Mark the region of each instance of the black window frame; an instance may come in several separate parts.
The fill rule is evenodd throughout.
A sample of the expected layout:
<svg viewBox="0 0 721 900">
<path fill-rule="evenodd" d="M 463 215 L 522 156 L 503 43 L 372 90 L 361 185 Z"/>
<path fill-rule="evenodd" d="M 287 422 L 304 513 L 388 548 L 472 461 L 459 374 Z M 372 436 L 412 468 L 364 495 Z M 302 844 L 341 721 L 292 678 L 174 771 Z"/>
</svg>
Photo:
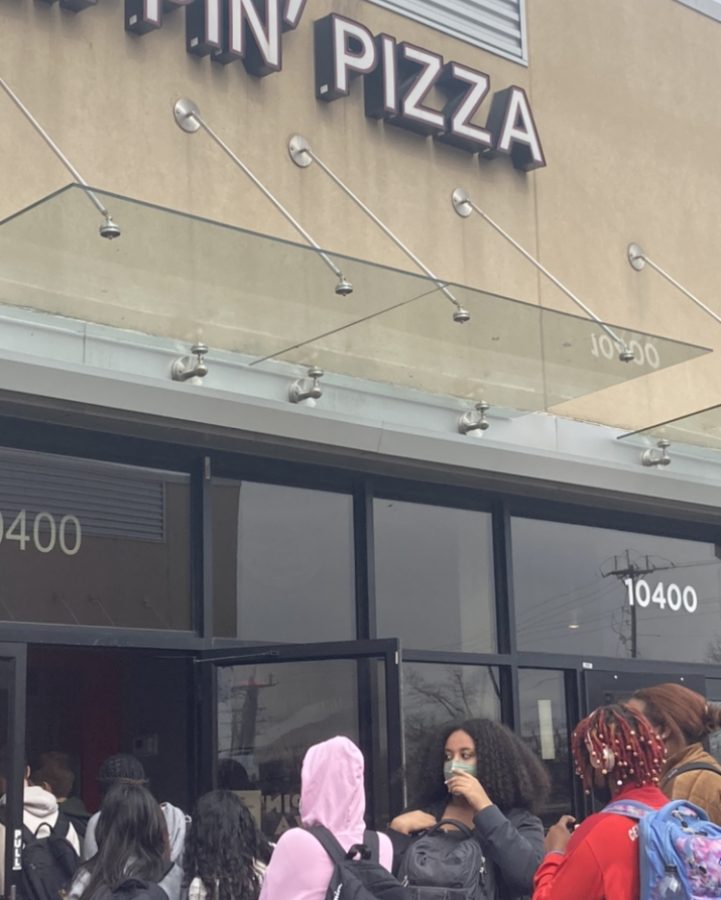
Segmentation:
<svg viewBox="0 0 721 900">
<path fill-rule="evenodd" d="M 497 653 L 449 652 L 402 648 L 401 661 L 497 667 L 501 685 L 501 718 L 512 728 L 518 720 L 520 668 L 561 670 L 564 675 L 568 723 L 576 722 L 584 712 L 583 672 L 589 667 L 662 676 L 691 672 L 707 678 L 721 679 L 721 666 L 708 663 L 683 663 L 571 654 L 519 651 L 516 639 L 510 526 L 513 515 L 568 524 L 589 525 L 721 544 L 721 513 L 676 502 L 669 513 L 669 503 L 653 498 L 548 484 L 484 472 L 446 471 L 427 465 L 361 459 L 323 449 L 248 440 L 248 435 L 216 435 L 90 414 L 84 426 L 0 415 L 0 444 L 11 448 L 164 470 L 190 475 L 191 495 L 190 543 L 192 631 L 180 631 L 0 622 L 0 641 L 22 644 L 61 644 L 67 646 L 108 646 L 166 651 L 197 659 L 210 651 L 250 650 L 267 644 L 213 636 L 212 535 L 212 479 L 217 477 L 344 493 L 352 496 L 357 641 L 376 640 L 372 504 L 375 497 L 491 513 L 492 522 Z M 576 812 L 584 809 L 584 796 L 576 784 Z M 201 683 L 196 682 L 196 701 L 200 702 Z"/>
</svg>

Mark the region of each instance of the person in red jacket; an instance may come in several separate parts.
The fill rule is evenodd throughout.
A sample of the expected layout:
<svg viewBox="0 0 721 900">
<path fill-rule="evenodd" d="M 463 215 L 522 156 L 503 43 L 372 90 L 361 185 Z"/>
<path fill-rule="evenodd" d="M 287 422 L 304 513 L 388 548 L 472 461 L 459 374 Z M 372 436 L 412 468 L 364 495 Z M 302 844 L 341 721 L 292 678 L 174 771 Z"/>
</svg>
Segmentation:
<svg viewBox="0 0 721 900">
<path fill-rule="evenodd" d="M 575 819 L 565 815 L 549 829 L 545 844 L 546 853 L 535 875 L 533 900 L 638 900 L 640 894 L 638 836 L 637 822 L 629 817 L 601 811 L 587 818 L 571 832 Z M 613 800 L 637 801 L 658 809 L 668 801 L 657 785 L 666 758 L 664 746 L 651 723 L 638 711 L 622 705 L 608 705 L 597 709 L 578 724 L 572 736 L 571 748 L 577 773 L 588 794 L 592 789 L 598 798 L 606 802 Z"/>
</svg>

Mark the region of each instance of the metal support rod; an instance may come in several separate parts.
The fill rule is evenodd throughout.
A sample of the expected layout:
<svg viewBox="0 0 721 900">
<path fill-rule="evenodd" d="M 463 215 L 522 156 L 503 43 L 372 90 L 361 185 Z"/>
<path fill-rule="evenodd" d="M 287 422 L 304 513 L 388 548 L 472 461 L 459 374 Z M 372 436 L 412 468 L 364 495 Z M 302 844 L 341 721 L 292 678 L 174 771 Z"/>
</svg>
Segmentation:
<svg viewBox="0 0 721 900">
<path fill-rule="evenodd" d="M 90 188 L 88 184 L 78 171 L 72 164 L 34 116 L 10 87 L 4 79 L 0 78 L 0 86 L 20 110 L 30 123 L 40 135 L 51 150 L 68 170 L 77 182 L 86 188 L 86 193 L 94 205 L 107 221 L 111 220 L 109 212 L 96 195 Z"/>
<path fill-rule="evenodd" d="M 192 101 L 181 99 L 175 103 L 174 112 L 176 120 L 181 128 L 186 131 L 194 131 L 198 128 L 186 127 L 186 123 L 193 121 L 206 132 L 209 136 L 244 173 L 285 218 L 292 226 L 318 254 L 328 267 L 338 278 L 340 283 L 346 283 L 342 272 L 329 256 L 322 250 L 320 246 L 286 208 L 205 121 L 196 105 Z"/>
<path fill-rule="evenodd" d="M 628 258 L 631 265 L 635 270 L 640 271 L 645 263 L 648 265 L 716 321 L 721 324 L 721 317 L 710 308 L 702 301 L 687 289 L 644 253 L 640 246 L 636 244 L 631 244 L 628 248 Z"/>
<path fill-rule="evenodd" d="M 628 362 L 634 359 L 634 355 L 623 339 L 568 288 L 557 278 L 538 260 L 519 243 L 468 196 L 464 191 L 457 189 L 453 195 L 453 205 L 460 216 L 468 217 L 471 208 L 479 215 L 499 234 L 516 249 L 597 324 L 620 349 L 620 361 Z M 468 212 L 460 211 L 464 207 L 470 208 Z"/>
<path fill-rule="evenodd" d="M 423 271 L 425 275 L 435 282 L 440 290 L 456 308 L 457 314 L 454 318 L 461 323 L 469 320 L 470 316 L 450 290 L 378 217 L 340 178 L 337 174 L 315 154 L 306 140 L 299 135 L 295 135 L 290 139 L 289 150 L 292 160 L 301 167 L 306 167 L 308 163 L 303 160 L 303 156 L 317 163 L 322 170 L 384 233 L 388 237 Z"/>
</svg>

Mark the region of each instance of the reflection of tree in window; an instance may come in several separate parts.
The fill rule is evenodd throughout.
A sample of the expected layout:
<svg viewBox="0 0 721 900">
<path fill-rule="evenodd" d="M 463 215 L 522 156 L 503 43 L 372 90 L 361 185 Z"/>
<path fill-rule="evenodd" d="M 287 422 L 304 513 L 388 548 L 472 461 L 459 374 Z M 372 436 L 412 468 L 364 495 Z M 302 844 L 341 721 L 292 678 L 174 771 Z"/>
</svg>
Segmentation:
<svg viewBox="0 0 721 900">
<path fill-rule="evenodd" d="M 409 798 L 415 795 L 415 781 L 430 738 L 445 724 L 455 721 L 476 718 L 488 718 L 496 720 L 500 718 L 500 689 L 497 671 L 489 667 L 482 667 L 408 663 L 404 666 L 403 679 L 404 709 L 404 727 L 406 754 L 406 769 Z"/>
</svg>

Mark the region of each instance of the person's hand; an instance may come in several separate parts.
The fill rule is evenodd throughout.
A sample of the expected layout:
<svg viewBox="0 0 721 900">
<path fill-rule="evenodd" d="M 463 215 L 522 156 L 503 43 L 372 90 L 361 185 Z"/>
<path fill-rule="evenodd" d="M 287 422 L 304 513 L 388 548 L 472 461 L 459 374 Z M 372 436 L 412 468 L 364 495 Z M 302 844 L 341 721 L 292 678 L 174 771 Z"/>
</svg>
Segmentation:
<svg viewBox="0 0 721 900">
<path fill-rule="evenodd" d="M 435 817 L 421 810 L 413 810 L 398 816 L 391 821 L 389 827 L 394 830 L 407 835 L 428 829 L 437 824 Z"/>
<path fill-rule="evenodd" d="M 491 800 L 482 785 L 477 778 L 467 772 L 458 770 L 453 772 L 451 776 L 446 782 L 446 786 L 451 794 L 463 797 L 475 812 L 478 812 L 493 805 Z"/>
<path fill-rule="evenodd" d="M 545 853 L 553 851 L 565 853 L 567 846 L 573 832 L 568 828 L 576 823 L 576 819 L 570 815 L 563 815 L 554 825 L 549 828 L 545 840 Z"/>
</svg>

